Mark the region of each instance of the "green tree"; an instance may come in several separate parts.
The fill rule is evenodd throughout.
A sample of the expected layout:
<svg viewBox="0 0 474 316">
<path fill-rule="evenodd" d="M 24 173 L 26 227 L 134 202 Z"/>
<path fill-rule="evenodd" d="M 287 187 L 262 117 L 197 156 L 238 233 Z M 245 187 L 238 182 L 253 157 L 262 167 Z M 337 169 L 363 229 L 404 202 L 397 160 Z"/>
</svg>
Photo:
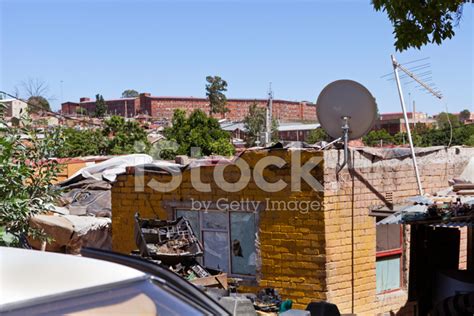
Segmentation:
<svg viewBox="0 0 474 316">
<path fill-rule="evenodd" d="M 78 107 L 76 110 L 76 114 L 81 115 L 87 115 L 87 111 L 86 109 L 82 107 Z"/>
<path fill-rule="evenodd" d="M 228 156 L 234 154 L 234 148 L 230 141 L 230 137 L 228 133 L 222 130 L 217 120 L 206 115 L 203 111 L 198 109 L 192 112 L 188 118 L 183 110 L 177 109 L 174 113 L 172 120 L 172 126 L 165 129 L 163 134 L 168 140 L 177 143 L 177 149 L 173 152 L 168 151 L 168 156 L 173 157 L 176 155 L 196 155 L 192 152 L 192 148 L 199 148 L 200 154 L 206 156 L 214 154 Z"/>
<path fill-rule="evenodd" d="M 463 122 L 466 120 L 470 119 L 471 114 L 469 110 L 467 109 L 465 109 L 459 113 L 459 119 L 462 123 Z"/>
<path fill-rule="evenodd" d="M 135 153 L 141 151 L 146 151 L 150 149 L 150 145 L 147 139 L 147 135 L 144 129 L 135 121 L 126 121 L 123 117 L 117 116 L 113 116 L 109 119 L 105 120 L 105 125 L 102 134 L 108 138 L 107 145 L 107 154 L 115 155 Z"/>
<path fill-rule="evenodd" d="M 127 89 L 122 92 L 122 98 L 135 98 L 139 96 L 139 92 L 135 90 L 131 89 Z"/>
<path fill-rule="evenodd" d="M 41 111 L 51 111 L 50 105 L 47 99 L 41 96 L 32 96 L 27 99 L 28 106 L 28 111 L 31 113 L 37 113 Z"/>
<path fill-rule="evenodd" d="M 31 229 L 28 223 L 31 216 L 47 211 L 51 208 L 51 204 L 59 194 L 58 190 L 52 185 L 61 169 L 56 159 L 50 159 L 57 156 L 58 151 L 62 144 L 62 139 L 59 130 L 47 133 L 42 138 L 38 137 L 36 131 L 31 125 L 31 121 L 22 118 L 21 128 L 9 127 L 4 119 L 0 118 L 0 168 L 0 245 L 17 246 L 22 238 L 31 235 L 44 240 L 48 238 L 40 231 Z"/>
<path fill-rule="evenodd" d="M 451 126 L 454 128 L 460 126 L 460 124 L 459 117 L 451 113 L 441 112 L 436 117 L 438 128 L 443 129 L 450 128 Z"/>
<path fill-rule="evenodd" d="M 458 23 L 462 14 L 462 6 L 465 0 L 436 0 L 414 1 L 386 0 L 371 0 L 376 11 L 385 11 L 394 28 L 395 43 L 395 47 L 398 51 L 402 51 L 411 47 L 420 49 L 424 45 L 431 43 L 441 44 L 443 40 L 451 38 L 455 35 L 453 27 Z"/>
<path fill-rule="evenodd" d="M 380 144 L 385 145 L 390 144 L 394 144 L 395 140 L 394 139 L 385 129 L 380 129 L 382 130 L 374 130 L 370 132 L 365 136 L 363 138 L 363 142 L 368 146 L 380 146 Z"/>
<path fill-rule="evenodd" d="M 322 141 L 330 141 L 331 139 L 324 130 L 323 128 L 318 128 L 311 131 L 310 132 L 308 136 L 307 141 L 308 143 L 313 144 Z"/>
<path fill-rule="evenodd" d="M 245 139 L 247 147 L 255 146 L 256 142 L 263 133 L 266 132 L 266 110 L 264 107 L 260 107 L 255 103 L 249 106 L 248 114 L 244 118 L 243 122 L 246 129 L 246 139 Z M 272 121 L 271 134 L 271 138 L 272 142 L 278 142 L 278 121 L 273 119 Z"/>
<path fill-rule="evenodd" d="M 94 114 L 95 114 L 94 116 L 98 118 L 102 118 L 105 116 L 107 109 L 107 108 L 106 104 L 102 95 L 98 94 L 96 96 L 96 109 Z"/>
<path fill-rule="evenodd" d="M 109 154 L 108 149 L 108 140 L 103 133 L 101 129 L 91 129 L 79 130 L 72 128 L 65 128 L 62 133 L 64 140 L 64 145 L 60 148 L 59 157 L 80 157 L 96 155 L 105 155 Z"/>
<path fill-rule="evenodd" d="M 265 108 L 259 106 L 255 103 L 249 106 L 248 114 L 244 118 L 243 122 L 246 129 L 246 139 L 245 139 L 247 147 L 251 147 L 256 145 L 256 141 L 260 138 L 261 134 L 265 132 L 266 118 L 266 113 Z"/>
<path fill-rule="evenodd" d="M 218 76 L 207 76 L 206 80 L 208 84 L 206 84 L 206 95 L 209 101 L 210 105 L 210 115 L 218 113 L 223 114 L 229 111 L 226 106 L 227 102 L 227 98 L 224 93 L 227 89 L 227 82 Z"/>
</svg>

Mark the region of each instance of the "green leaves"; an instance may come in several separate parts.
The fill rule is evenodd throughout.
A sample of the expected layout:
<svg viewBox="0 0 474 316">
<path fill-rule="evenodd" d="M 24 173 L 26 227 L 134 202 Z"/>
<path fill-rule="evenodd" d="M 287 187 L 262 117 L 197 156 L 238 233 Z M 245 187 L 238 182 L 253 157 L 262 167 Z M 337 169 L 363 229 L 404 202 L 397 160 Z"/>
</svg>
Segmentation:
<svg viewBox="0 0 474 316">
<path fill-rule="evenodd" d="M 18 239 L 19 236 L 30 234 L 31 230 L 28 225 L 28 220 L 32 216 L 49 210 L 51 204 L 60 193 L 52 184 L 56 179 L 61 167 L 53 157 L 55 157 L 62 143 L 60 133 L 55 131 L 51 132 L 46 131 L 43 135 L 38 134 L 29 121 L 23 118 L 21 128 L 13 128 L 6 126 L 4 121 L 0 120 L 0 126 L 4 126 L 1 131 L 3 135 L 0 141 L 0 243 L 7 245 L 14 245 L 13 236 Z"/>
<path fill-rule="evenodd" d="M 227 82 L 218 76 L 207 76 L 205 80 L 209 83 L 206 86 L 206 96 L 208 97 L 210 104 L 210 114 L 214 114 L 218 113 L 223 114 L 229 111 L 226 107 L 227 102 L 227 98 L 223 92 L 227 91 Z"/>
<path fill-rule="evenodd" d="M 395 35 L 395 47 L 398 51 L 402 51 L 411 47 L 420 49 L 423 46 L 429 43 L 441 44 L 443 40 L 451 38 L 455 35 L 453 28 L 459 21 L 462 13 L 463 0 L 427 0 L 423 1 L 415 0 L 408 0 L 404 1 L 396 0 L 371 0 L 376 11 L 385 11 L 394 28 L 393 34 Z"/>
<path fill-rule="evenodd" d="M 178 147 L 172 156 L 169 147 L 167 153 L 168 157 L 178 155 L 192 155 L 192 147 L 200 147 L 200 155 L 210 155 L 214 154 L 227 156 L 234 154 L 234 148 L 230 141 L 229 135 L 221 129 L 217 120 L 208 116 L 202 111 L 198 109 L 192 112 L 188 119 L 183 110 L 178 109 L 174 113 L 172 121 L 172 127 L 166 128 L 163 133 L 168 140 L 177 142 Z"/>
<path fill-rule="evenodd" d="M 105 121 L 105 125 L 103 129 L 93 129 L 79 130 L 71 128 L 62 129 L 62 134 L 64 143 L 57 155 L 59 157 L 76 157 L 96 155 L 114 155 L 129 154 L 139 152 L 147 151 L 150 147 L 145 130 L 136 122 L 132 121 L 125 121 L 124 117 L 114 116 Z"/>
<path fill-rule="evenodd" d="M 106 104 L 102 95 L 98 94 L 96 96 L 96 107 L 95 114 L 94 112 L 95 117 L 100 118 L 104 117 L 105 114 L 107 110 L 107 108 Z"/>
</svg>

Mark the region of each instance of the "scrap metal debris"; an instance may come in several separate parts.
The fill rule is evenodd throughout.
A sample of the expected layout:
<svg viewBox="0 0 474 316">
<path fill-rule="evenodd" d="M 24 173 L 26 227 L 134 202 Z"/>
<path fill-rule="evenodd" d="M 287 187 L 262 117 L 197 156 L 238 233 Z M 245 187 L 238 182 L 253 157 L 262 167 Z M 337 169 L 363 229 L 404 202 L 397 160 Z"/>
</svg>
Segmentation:
<svg viewBox="0 0 474 316">
<path fill-rule="evenodd" d="M 198 258 L 203 255 L 203 248 L 200 242 L 194 233 L 190 224 L 186 218 L 181 217 L 175 220 L 142 219 L 137 212 L 135 215 L 135 240 L 139 250 L 133 253 L 152 262 L 166 266 L 171 270 L 189 281 L 195 284 L 206 286 L 216 286 L 228 290 L 227 275 L 221 271 L 204 267 L 198 262 Z"/>
</svg>

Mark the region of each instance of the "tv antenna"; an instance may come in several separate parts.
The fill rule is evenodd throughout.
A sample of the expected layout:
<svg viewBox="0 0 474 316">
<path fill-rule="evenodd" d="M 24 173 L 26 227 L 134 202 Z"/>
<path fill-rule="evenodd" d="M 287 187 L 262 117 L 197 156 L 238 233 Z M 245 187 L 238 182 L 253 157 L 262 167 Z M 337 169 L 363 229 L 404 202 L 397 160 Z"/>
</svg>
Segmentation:
<svg viewBox="0 0 474 316">
<path fill-rule="evenodd" d="M 413 164 L 415 172 L 419 193 L 421 195 L 425 194 L 421 182 L 420 175 L 418 167 L 409 123 L 406 108 L 398 70 L 400 70 L 405 73 L 405 77 L 410 77 L 414 82 L 418 83 L 418 87 L 426 91 L 434 96 L 439 99 L 442 99 L 443 97 L 441 93 L 433 88 L 435 84 L 427 84 L 420 78 L 411 71 L 401 64 L 395 59 L 394 55 L 391 55 L 392 62 L 395 79 L 397 84 L 398 92 L 399 96 L 405 123 L 405 127 L 407 132 Z M 416 113 L 412 113 L 412 120 L 415 117 Z"/>
<path fill-rule="evenodd" d="M 360 138 L 370 131 L 377 117 L 377 106 L 374 98 L 367 88 L 357 82 L 350 80 L 337 80 L 327 85 L 321 92 L 317 100 L 317 116 L 321 126 L 331 138 L 335 138 L 330 144 L 343 140 L 344 146 L 344 159 L 342 163 L 337 166 L 336 174 L 343 169 L 347 162 L 348 156 L 348 144 L 349 140 Z"/>
</svg>

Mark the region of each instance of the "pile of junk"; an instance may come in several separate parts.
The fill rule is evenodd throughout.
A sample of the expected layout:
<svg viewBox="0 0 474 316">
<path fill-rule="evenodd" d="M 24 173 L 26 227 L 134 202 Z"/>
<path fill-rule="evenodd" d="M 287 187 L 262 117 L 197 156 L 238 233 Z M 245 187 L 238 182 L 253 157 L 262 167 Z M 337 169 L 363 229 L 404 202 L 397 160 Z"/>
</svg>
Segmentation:
<svg viewBox="0 0 474 316">
<path fill-rule="evenodd" d="M 132 255 L 138 256 L 149 261 L 166 266 L 172 271 L 178 274 L 187 280 L 197 285 L 216 287 L 226 290 L 229 288 L 227 274 L 219 270 L 203 267 L 199 262 L 204 253 L 202 245 L 194 233 L 192 228 L 188 220 L 182 217 L 172 220 L 142 219 L 137 212 L 135 215 L 135 239 L 138 249 L 132 252 Z"/>
<path fill-rule="evenodd" d="M 237 293 L 240 279 L 229 278 L 226 272 L 206 267 L 201 264 L 204 251 L 201 243 L 194 233 L 191 225 L 186 218 L 180 217 L 174 220 L 146 219 L 140 217 L 139 213 L 136 213 L 134 235 L 138 250 L 132 251 L 131 255 L 136 256 L 167 268 L 199 287 L 209 295 L 218 301 L 234 315 L 310 315 L 310 311 L 292 310 L 292 300 L 282 300 L 276 289 L 270 288 L 262 289 L 257 294 L 251 293 Z"/>
<path fill-rule="evenodd" d="M 61 194 L 54 204 L 50 205 L 48 212 L 30 217 L 30 227 L 40 230 L 50 237 L 48 242 L 38 240 L 32 237 L 27 238 L 27 246 L 35 249 L 72 254 L 79 254 L 82 247 L 90 247 L 108 250 L 112 250 L 111 228 L 112 218 L 111 195 L 112 183 L 116 181 L 117 174 L 125 173 L 127 167 L 153 162 L 152 156 L 141 154 L 135 154 L 110 158 L 96 164 L 89 163 L 64 181 L 55 184 Z"/>
</svg>

